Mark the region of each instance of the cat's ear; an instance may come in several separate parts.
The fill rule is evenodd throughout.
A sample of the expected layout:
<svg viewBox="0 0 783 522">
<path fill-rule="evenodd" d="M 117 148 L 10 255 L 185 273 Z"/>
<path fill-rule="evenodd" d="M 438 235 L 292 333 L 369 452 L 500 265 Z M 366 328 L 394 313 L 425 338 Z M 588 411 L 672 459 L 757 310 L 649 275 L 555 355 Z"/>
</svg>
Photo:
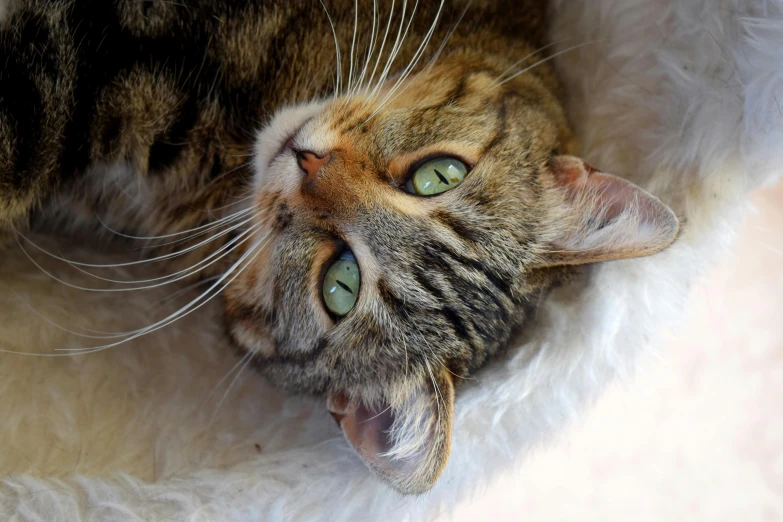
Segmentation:
<svg viewBox="0 0 783 522">
<path fill-rule="evenodd" d="M 547 240 L 547 251 L 543 253 L 541 265 L 546 266 L 589 263 L 644 256 L 663 250 L 677 238 L 680 226 L 675 213 L 658 199 L 627 180 L 599 171 L 578 158 L 570 156 L 557 156 L 551 162 L 548 168 L 563 196 Z"/>
<path fill-rule="evenodd" d="M 370 405 L 349 398 L 343 394 L 331 394 L 327 400 L 327 407 L 340 426 L 348 442 L 373 472 L 399 492 L 405 494 L 419 494 L 427 491 L 433 486 L 444 470 L 450 451 L 454 398 L 453 380 L 445 370 L 419 386 L 391 406 L 388 402 Z"/>
</svg>

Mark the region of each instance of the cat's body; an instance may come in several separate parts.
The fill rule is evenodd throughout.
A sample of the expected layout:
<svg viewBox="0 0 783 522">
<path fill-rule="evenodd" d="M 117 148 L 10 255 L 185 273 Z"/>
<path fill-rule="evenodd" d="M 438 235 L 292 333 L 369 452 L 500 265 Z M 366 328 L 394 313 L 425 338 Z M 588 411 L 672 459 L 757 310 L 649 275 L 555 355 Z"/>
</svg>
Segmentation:
<svg viewBox="0 0 783 522">
<path fill-rule="evenodd" d="M 648 254 L 667 246 L 677 234 L 677 220 L 660 202 L 619 179 L 599 173 L 571 155 L 575 147 L 560 103 L 557 82 L 537 51 L 546 45 L 545 2 L 414 3 L 328 2 L 172 2 L 26 0 L 15 3 L 0 42 L 0 160 L 0 234 L 25 229 L 33 216 L 46 226 L 63 222 L 139 236 L 185 237 L 187 241 L 156 247 L 154 254 L 192 249 L 187 255 L 170 258 L 177 270 L 214 258 L 215 262 L 190 274 L 220 273 L 229 334 L 267 376 L 293 390 L 328 394 L 328 406 L 357 451 L 375 471 L 403 492 L 422 492 L 436 480 L 448 457 L 455 379 L 472 374 L 503 347 L 514 330 L 523 325 L 548 289 L 571 271 L 568 265 Z M 327 269 L 343 251 L 352 252 L 362 281 L 349 311 L 334 316 L 321 289 Z M 446 158 L 465 178 L 440 179 L 449 187 L 431 197 L 410 190 L 411 179 L 430 162 Z M 215 223 L 214 239 L 170 235 Z"/>
<path fill-rule="evenodd" d="M 353 1 L 325 4 L 307 1 L 206 1 L 182 3 L 129 0 L 125 2 L 87 1 L 18 1 L 0 42 L 4 58 L 0 128 L 0 226 L 6 232 L 10 223 L 23 227 L 32 210 L 55 203 L 94 224 L 96 211 L 113 228 L 151 235 L 192 228 L 216 216 L 211 211 L 245 195 L 253 176 L 248 163 L 256 133 L 280 107 L 331 95 L 335 76 L 335 45 L 329 17 L 333 19 L 342 54 L 343 73 L 347 76 L 353 32 Z M 473 6 L 449 40 L 451 48 L 475 46 L 480 37 L 493 40 L 497 31 L 524 36 L 507 43 L 509 64 L 544 44 L 544 2 L 527 2 L 524 17 L 494 16 L 519 4 L 505 1 L 491 7 Z M 421 2 L 400 48 L 394 72 L 409 62 L 438 13 L 438 3 Z M 464 10 L 463 2 L 445 6 L 425 60 L 434 53 Z M 372 4 L 360 4 L 358 34 L 369 34 Z M 354 60 L 363 62 L 366 42 L 357 44 Z M 391 4 L 378 6 L 379 23 L 384 23 Z M 142 196 L 129 195 L 126 186 L 135 183 Z M 390 36 L 395 38 L 398 20 L 394 19 Z M 547 77 L 549 70 L 542 66 L 537 72 Z"/>
</svg>

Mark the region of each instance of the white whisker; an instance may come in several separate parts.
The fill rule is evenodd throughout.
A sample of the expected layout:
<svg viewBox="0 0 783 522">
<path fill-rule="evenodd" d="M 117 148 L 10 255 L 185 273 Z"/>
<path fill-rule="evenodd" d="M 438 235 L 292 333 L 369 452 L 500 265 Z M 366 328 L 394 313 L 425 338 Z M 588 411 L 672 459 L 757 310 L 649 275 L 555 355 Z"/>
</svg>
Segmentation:
<svg viewBox="0 0 783 522">
<path fill-rule="evenodd" d="M 178 239 L 144 246 L 139 248 L 133 249 L 134 250 L 148 251 L 154 249 L 158 249 L 165 246 L 174 245 L 184 243 L 205 235 L 213 231 L 214 230 L 239 220 L 247 216 L 241 216 L 231 221 L 225 222 L 215 225 L 200 232 Z M 251 220 L 263 214 L 263 211 L 259 211 L 249 218 Z M 214 239 L 222 236 L 218 235 L 211 238 Z"/>
<path fill-rule="evenodd" d="M 435 353 L 432 346 L 427 339 L 419 327 L 414 321 L 410 321 L 410 318 L 406 311 L 406 316 L 411 324 L 418 331 L 419 335 L 426 346 L 427 346 L 431 353 Z M 436 391 L 441 397 L 443 399 L 440 394 L 440 390 L 436 382 L 429 362 L 425 355 L 423 358 L 428 370 L 434 386 L 435 386 Z M 440 423 L 440 406 L 437 402 L 438 407 L 439 421 Z M 444 405 L 445 408 L 445 400 L 443 400 Z M 406 376 L 407 374 L 407 368 L 406 370 Z"/>
<path fill-rule="evenodd" d="M 410 20 L 406 27 L 405 24 L 405 14 L 407 7 L 407 0 L 403 0 L 402 12 L 401 13 L 400 22 L 395 40 L 386 63 L 375 86 L 368 96 L 373 99 L 386 80 L 396 57 L 404 41 L 413 19 L 418 4 L 418 0 L 415 5 Z M 405 25 L 405 30 L 403 31 Z"/>
<path fill-rule="evenodd" d="M 445 410 L 446 406 L 445 398 L 444 400 L 440 389 L 435 378 L 429 362 L 425 356 L 424 361 L 427 368 L 433 385 L 436 393 L 436 400 L 438 425 L 441 421 L 441 401 L 443 404 Z"/>
<path fill-rule="evenodd" d="M 219 237 L 228 234 L 247 223 L 251 222 L 255 216 L 251 217 L 223 231 L 218 234 L 189 247 L 183 250 L 151 258 L 128 262 L 108 264 L 97 264 L 72 261 L 47 251 L 22 234 L 17 231 L 17 236 L 21 237 L 32 246 L 50 257 L 78 266 L 94 268 L 107 268 L 132 266 L 156 262 L 181 256 L 199 248 L 205 245 Z"/>
<path fill-rule="evenodd" d="M 244 362 L 230 383 L 216 407 L 209 424 L 213 423 L 223 403 L 243 372 L 252 360 L 252 354 L 249 352 L 240 359 L 240 363 Z M 227 376 L 234 372 L 239 363 L 216 385 L 215 389 L 223 382 Z"/>
<path fill-rule="evenodd" d="M 358 0 L 354 0 L 354 27 L 352 40 L 349 59 L 348 91 L 349 94 L 352 94 L 353 84 L 354 55 L 355 45 L 358 26 Z"/>
<path fill-rule="evenodd" d="M 339 43 L 331 16 L 326 7 L 323 0 L 319 0 L 325 12 L 330 25 L 334 40 L 336 60 L 336 73 L 334 95 L 335 97 L 341 94 L 342 67 L 341 60 L 341 55 Z"/>
<path fill-rule="evenodd" d="M 244 271 L 253 261 L 265 246 L 266 235 L 254 243 L 242 257 L 238 260 L 208 289 L 190 302 L 165 318 L 143 328 L 137 330 L 126 338 L 116 342 L 90 348 L 57 349 L 60 351 L 68 352 L 72 354 L 85 354 L 99 352 L 125 343 L 142 336 L 156 331 L 167 326 L 199 309 L 220 293 Z M 227 279 L 229 280 L 223 283 Z"/>
<path fill-rule="evenodd" d="M 383 410 L 377 414 L 362 421 L 360 422 L 363 423 L 368 422 L 375 419 L 379 417 L 387 411 L 391 409 L 393 407 L 390 405 Z"/>
<path fill-rule="evenodd" d="M 531 52 L 524 57 L 517 61 L 502 72 L 498 76 L 494 81 L 499 81 L 508 73 L 514 69 L 519 65 L 533 56 L 538 53 L 564 42 L 565 40 L 560 40 L 541 47 Z"/>
<path fill-rule="evenodd" d="M 24 352 L 4 349 L 0 349 L 0 353 L 4 353 L 14 355 L 36 356 L 41 357 L 71 357 L 71 354 L 63 353 L 46 353 L 44 354 L 32 352 Z"/>
<path fill-rule="evenodd" d="M 251 195 L 241 198 L 231 203 L 222 206 L 209 209 L 210 212 L 213 212 L 225 209 L 243 202 L 254 198 L 256 194 L 251 194 Z M 247 155 L 250 157 L 255 157 L 255 153 Z M 248 208 L 244 210 L 250 210 Z M 257 206 L 256 204 L 252 206 Z M 259 125 L 261 124 L 257 122 Z"/>
<path fill-rule="evenodd" d="M 83 326 L 78 326 L 82 331 L 77 331 L 64 326 L 41 313 L 33 306 L 20 294 L 16 292 L 20 300 L 33 314 L 46 323 L 60 330 L 70 334 L 85 338 L 96 339 L 116 339 L 124 337 L 134 332 L 109 332 Z M 200 285 L 205 284 L 218 278 L 220 276 L 216 276 L 198 282 L 192 285 L 189 285 L 173 295 L 165 299 L 159 304 L 163 304 L 166 300 L 175 298 Z M 32 353 L 7 351 L 7 353 L 16 353 L 28 355 L 37 355 Z M 69 354 L 55 354 L 58 356 Z"/>
<path fill-rule="evenodd" d="M 200 286 L 214 281 L 220 277 L 219 275 L 214 276 L 202 279 L 194 283 L 187 285 L 179 290 L 164 298 L 155 304 L 155 310 L 159 309 L 163 306 L 179 297 L 196 288 Z"/>
<path fill-rule="evenodd" d="M 604 39 L 590 41 L 575 45 L 553 54 L 517 72 L 505 79 L 493 85 L 493 88 L 496 88 L 518 76 L 542 64 L 555 58 L 556 57 L 571 51 L 588 45 L 604 41 Z"/>
<path fill-rule="evenodd" d="M 195 273 L 190 271 L 190 268 L 182 269 L 178 274 L 186 271 L 190 272 L 161 283 L 130 288 L 92 288 L 76 285 L 59 278 L 48 271 L 32 258 L 17 239 L 20 248 L 29 260 L 40 270 L 45 274 L 54 280 L 70 288 L 83 291 L 104 293 L 113 292 L 124 292 L 146 290 L 166 285 L 189 277 Z M 208 266 L 216 262 L 230 253 L 230 251 L 224 253 L 217 259 L 210 262 Z M 252 232 L 259 226 L 257 225 L 244 232 L 238 237 Z M 128 284 L 132 284 L 135 282 L 127 282 L 105 279 L 106 280 L 112 282 Z M 151 280 L 152 281 L 169 278 L 176 274 L 160 277 Z M 98 279 L 104 279 L 101 277 L 82 270 L 81 271 Z M 68 261 L 55 255 L 55 257 L 68 263 Z M 73 268 L 79 269 L 72 264 Z M 247 241 L 247 238 L 241 242 Z"/>
<path fill-rule="evenodd" d="M 33 314 L 46 323 L 60 330 L 70 334 L 85 338 L 96 339 L 114 339 L 123 337 L 127 334 L 123 333 L 107 332 L 82 326 L 77 326 L 85 332 L 93 332 L 88 334 L 70 329 L 45 316 L 34 307 L 25 299 L 21 299 L 22 301 Z"/>
<path fill-rule="evenodd" d="M 188 278 L 216 263 L 228 255 L 242 244 L 252 238 L 249 235 L 260 227 L 256 225 L 239 234 L 210 255 L 191 266 L 170 274 L 153 278 L 129 281 L 125 280 L 118 280 L 102 277 L 87 271 L 74 265 L 70 265 L 72 268 L 92 277 L 107 282 L 119 284 L 139 284 L 150 283 L 158 281 L 164 281 L 164 282 L 152 285 L 129 288 L 113 289 L 94 289 L 78 287 L 76 289 L 91 291 L 102 291 L 106 292 L 119 291 L 133 291 L 150 289 L 169 284 Z"/>
<path fill-rule="evenodd" d="M 421 44 L 420 44 L 407 67 L 403 71 L 400 76 L 376 109 L 366 120 L 370 120 L 385 106 L 389 99 L 414 69 L 423 55 L 425 50 L 429 43 L 438 23 L 444 4 L 444 0 L 441 0 L 440 4 L 433 21 Z"/>
<path fill-rule="evenodd" d="M 246 352 L 237 362 L 215 385 L 207 396 L 209 399 L 225 381 L 238 369 L 240 365 L 244 363 L 246 359 L 252 357 L 252 352 Z"/>
<path fill-rule="evenodd" d="M 121 237 L 137 240 L 156 240 L 179 236 L 202 230 L 206 228 L 214 227 L 219 225 L 236 219 L 240 219 L 242 215 L 250 212 L 259 206 L 254 204 L 253 206 L 243 209 L 223 218 L 211 222 L 191 229 L 155 236 L 136 236 L 123 233 L 113 229 L 107 224 L 96 213 L 96 218 L 102 226 L 114 234 Z"/>
<path fill-rule="evenodd" d="M 392 0 L 391 6 L 387 23 L 383 38 L 371 75 L 367 81 L 368 85 L 372 85 L 379 64 L 381 59 L 390 28 L 394 10 L 395 0 Z"/>
<path fill-rule="evenodd" d="M 470 6 L 471 2 L 469 1 L 465 8 L 451 30 L 447 33 L 437 51 L 429 61 L 422 69 L 419 73 L 398 92 L 390 99 L 380 106 L 378 110 L 382 109 L 384 105 L 388 105 L 403 93 L 417 80 L 420 75 L 431 67 L 435 63 L 442 53 L 449 40 L 454 33 L 466 14 Z M 372 116 L 364 121 L 368 121 Z"/>
<path fill-rule="evenodd" d="M 473 380 L 477 381 L 479 380 L 475 377 L 467 377 L 458 375 L 451 371 L 445 364 L 441 364 L 441 367 L 444 369 L 453 376 L 460 379 L 465 380 Z"/>
<path fill-rule="evenodd" d="M 377 0 L 373 0 L 372 22 L 370 39 L 361 74 L 357 82 L 357 90 L 361 90 L 374 49 L 376 36 L 377 16 Z"/>
</svg>

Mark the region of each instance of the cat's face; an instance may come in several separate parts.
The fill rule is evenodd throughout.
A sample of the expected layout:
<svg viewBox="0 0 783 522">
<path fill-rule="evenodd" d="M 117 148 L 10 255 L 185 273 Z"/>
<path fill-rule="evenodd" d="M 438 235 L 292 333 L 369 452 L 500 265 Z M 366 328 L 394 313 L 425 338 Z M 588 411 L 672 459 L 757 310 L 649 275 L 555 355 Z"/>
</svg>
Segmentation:
<svg viewBox="0 0 783 522">
<path fill-rule="evenodd" d="M 258 137 L 254 199 L 258 210 L 254 244 L 245 251 L 249 263 L 226 293 L 228 327 L 237 345 L 253 353 L 258 367 L 275 381 L 296 390 L 328 394 L 328 406 L 357 451 L 375 471 L 403 493 L 428 490 L 440 474 L 448 456 L 455 380 L 470 375 L 499 350 L 557 278 L 557 266 L 644 254 L 663 248 L 676 237 L 676 219 L 661 203 L 617 178 L 595 173 L 580 160 L 556 155 L 572 148 L 565 118 L 555 98 L 540 79 L 531 75 L 497 86 L 502 66 L 461 57 L 449 58 L 398 84 L 390 79 L 374 93 L 366 91 L 282 110 Z M 652 233 L 640 229 L 657 220 L 665 224 Z"/>
</svg>

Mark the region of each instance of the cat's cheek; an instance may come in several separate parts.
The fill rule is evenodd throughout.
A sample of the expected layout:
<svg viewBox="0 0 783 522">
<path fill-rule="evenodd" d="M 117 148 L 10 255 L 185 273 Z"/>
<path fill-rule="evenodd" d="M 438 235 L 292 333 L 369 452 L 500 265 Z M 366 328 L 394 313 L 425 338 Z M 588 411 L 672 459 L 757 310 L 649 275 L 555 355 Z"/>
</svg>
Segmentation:
<svg viewBox="0 0 783 522">
<path fill-rule="evenodd" d="M 271 358 L 276 354 L 276 350 L 270 337 L 263 332 L 259 332 L 255 326 L 244 321 L 240 321 L 230 325 L 230 334 L 233 341 L 245 351 L 255 354 L 263 358 Z"/>
</svg>

